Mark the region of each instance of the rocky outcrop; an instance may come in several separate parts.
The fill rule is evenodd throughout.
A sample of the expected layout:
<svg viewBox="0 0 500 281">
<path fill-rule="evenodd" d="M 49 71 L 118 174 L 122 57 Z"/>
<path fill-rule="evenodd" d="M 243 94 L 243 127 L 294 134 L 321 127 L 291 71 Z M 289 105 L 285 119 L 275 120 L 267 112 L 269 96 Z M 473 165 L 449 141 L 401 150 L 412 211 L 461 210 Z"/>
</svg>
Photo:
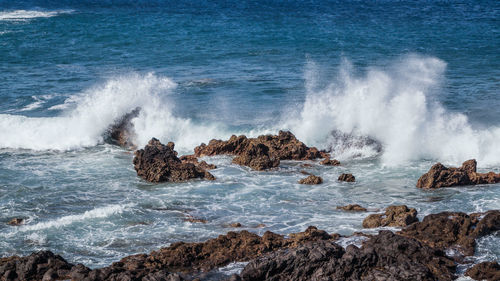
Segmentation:
<svg viewBox="0 0 500 281">
<path fill-rule="evenodd" d="M 477 264 L 470 268 L 466 271 L 465 275 L 470 277 L 475 280 L 479 280 L 496 281 L 500 280 L 500 265 L 496 261 L 494 262 L 484 262 Z"/>
<path fill-rule="evenodd" d="M 456 267 L 454 262 L 445 256 L 443 252 L 432 248 L 413 239 L 397 235 L 389 231 L 381 231 L 379 234 L 364 242 L 361 248 L 351 245 L 344 249 L 340 246 L 330 241 L 307 242 L 296 248 L 288 250 L 281 250 L 258 258 L 250 262 L 243 270 L 240 275 L 240 280 L 353 280 L 453 280 Z"/>
<path fill-rule="evenodd" d="M 126 114 L 122 117 L 113 125 L 108 129 L 109 138 L 112 144 L 116 144 L 125 148 L 132 149 L 136 148 L 135 138 L 136 140 L 136 134 L 134 130 L 134 126 L 131 121 L 139 115 L 141 108 L 137 107 L 132 111 Z"/>
<path fill-rule="evenodd" d="M 342 206 L 337 206 L 336 209 L 347 211 L 362 212 L 368 211 L 367 210 L 367 209 L 357 204 L 348 204 L 350 205 Z"/>
<path fill-rule="evenodd" d="M 448 168 L 440 163 L 433 165 L 429 171 L 421 176 L 418 181 L 416 186 L 419 188 L 423 188 L 428 189 L 446 187 L 470 185 L 500 183 L 500 174 L 496 174 L 492 172 L 486 173 L 477 173 L 476 166 L 477 168 L 477 163 L 474 158 L 463 163 L 461 167 L 457 168 Z"/>
<path fill-rule="evenodd" d="M 315 185 L 323 183 L 323 179 L 321 177 L 313 175 L 309 175 L 309 176 L 298 181 L 299 184 Z"/>
<path fill-rule="evenodd" d="M 351 174 L 342 174 L 338 177 L 338 181 L 353 182 L 355 182 L 355 177 Z"/>
<path fill-rule="evenodd" d="M 257 170 L 262 170 L 277 167 L 280 160 L 311 160 L 328 156 L 328 154 L 320 151 L 313 147 L 308 147 L 297 139 L 291 132 L 285 131 L 280 131 L 278 135 L 262 135 L 256 138 L 248 138 L 245 136 L 231 136 L 229 140 L 225 141 L 212 139 L 208 145 L 202 144 L 194 149 L 194 153 L 195 157 L 221 155 L 233 155 L 237 156 L 233 162 L 237 164 L 248 166 Z"/>
<path fill-rule="evenodd" d="M 408 208 L 405 204 L 400 206 L 391 206 L 387 207 L 384 214 L 372 214 L 365 218 L 362 224 L 364 228 L 372 228 L 389 226 L 392 227 L 404 227 L 418 221 L 416 209 L 412 208 Z"/>
<path fill-rule="evenodd" d="M 341 164 L 338 160 L 334 159 L 330 159 L 330 157 L 327 157 L 319 163 L 322 165 L 331 166 L 339 166 Z"/>
<path fill-rule="evenodd" d="M 189 163 L 193 164 L 198 167 L 205 170 L 209 170 L 216 169 L 217 167 L 217 166 L 213 164 L 209 164 L 205 161 L 198 162 L 200 161 L 193 155 L 185 155 L 178 158 L 180 159 L 182 163 Z"/>
<path fill-rule="evenodd" d="M 468 215 L 461 212 L 444 212 L 436 214 L 432 214 L 427 216 L 420 222 L 415 223 L 398 232 L 398 234 L 414 238 L 430 246 L 442 249 L 453 248 L 465 255 L 474 255 L 475 241 L 476 239 L 489 234 L 500 229 L 500 210 L 493 210 L 485 213 L 475 213 Z"/>
<path fill-rule="evenodd" d="M 191 163 L 182 162 L 177 156 L 177 152 L 174 151 L 174 143 L 170 142 L 166 145 L 161 144 L 159 140 L 153 138 L 145 147 L 144 149 L 137 150 L 133 161 L 135 170 L 136 170 L 139 177 L 151 182 L 180 182 L 196 178 L 202 178 L 214 181 L 215 177 L 204 169 Z"/>
</svg>

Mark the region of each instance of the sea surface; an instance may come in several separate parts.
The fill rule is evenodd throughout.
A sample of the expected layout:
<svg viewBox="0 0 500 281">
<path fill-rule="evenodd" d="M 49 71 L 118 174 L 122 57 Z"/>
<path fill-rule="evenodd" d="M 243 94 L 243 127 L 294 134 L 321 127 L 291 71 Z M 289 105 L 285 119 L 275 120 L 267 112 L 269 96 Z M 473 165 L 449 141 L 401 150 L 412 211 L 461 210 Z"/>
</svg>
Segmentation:
<svg viewBox="0 0 500 281">
<path fill-rule="evenodd" d="M 337 211 L 335 206 L 356 203 L 375 210 L 397 203 L 417 208 L 420 217 L 442 211 L 477 212 L 500 208 L 500 184 L 426 191 L 415 188 L 416 180 L 436 162 L 458 166 L 464 161 L 475 157 L 481 171 L 500 171 L 500 1 L 134 1 L 10 1 L 0 0 L 0 256 L 23 255 L 46 248 L 73 262 L 94 268 L 105 266 L 125 256 L 154 250 L 177 241 L 203 241 L 235 229 L 227 225 L 239 221 L 245 229 L 260 234 L 268 230 L 282 234 L 303 231 L 308 225 L 347 235 L 359 230 L 366 214 Z M 143 108 L 134 123 L 140 147 L 154 136 L 163 142 L 174 141 L 179 154 L 191 154 L 194 147 L 213 138 L 225 139 L 234 134 L 252 136 L 289 130 L 308 145 L 328 150 L 343 163 L 338 167 L 319 166 L 317 161 L 283 161 L 278 170 L 258 172 L 231 163 L 231 157 L 220 156 L 203 159 L 217 165 L 215 181 L 192 181 L 185 183 L 150 184 L 138 178 L 132 164 L 133 152 L 106 142 L 106 132 L 120 117 L 138 107 Z M 473 261 L 500 260 L 500 233 L 480 239 Z M 321 176 L 325 182 L 316 186 L 298 185 L 302 170 Z M 345 172 L 356 175 L 356 183 L 337 182 L 338 175 Z M 25 225 L 15 227 L 6 225 L 14 216 L 26 219 Z M 206 220 L 207 224 L 184 221 L 188 216 Z"/>
</svg>

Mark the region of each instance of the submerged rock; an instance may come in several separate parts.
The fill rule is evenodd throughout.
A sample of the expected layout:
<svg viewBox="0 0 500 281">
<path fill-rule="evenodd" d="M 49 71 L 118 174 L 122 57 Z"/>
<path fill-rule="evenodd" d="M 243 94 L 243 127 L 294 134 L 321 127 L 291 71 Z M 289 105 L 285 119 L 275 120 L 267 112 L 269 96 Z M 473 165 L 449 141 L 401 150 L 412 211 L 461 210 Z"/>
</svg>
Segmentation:
<svg viewBox="0 0 500 281">
<path fill-rule="evenodd" d="M 132 123 L 132 119 L 136 118 L 139 114 L 141 109 L 142 108 L 138 107 L 132 111 L 126 114 L 122 117 L 113 125 L 108 129 L 109 137 L 112 143 L 116 144 L 125 148 L 132 149 L 136 148 L 135 138 L 136 140 L 136 134 L 134 129 L 134 125 Z"/>
<path fill-rule="evenodd" d="M 338 178 L 339 181 L 351 182 L 355 182 L 355 177 L 351 174 L 341 174 Z"/>
<path fill-rule="evenodd" d="M 453 280 L 456 267 L 454 262 L 445 256 L 442 251 L 436 250 L 413 239 L 397 235 L 389 231 L 383 231 L 364 242 L 361 248 L 351 245 L 345 249 L 331 241 L 323 240 L 315 242 L 307 242 L 294 249 L 282 250 L 262 256 L 250 262 L 243 270 L 240 275 L 241 280 L 349 280 Z"/>
<path fill-rule="evenodd" d="M 337 206 L 336 209 L 338 209 L 346 211 L 355 211 L 362 212 L 367 211 L 367 209 L 357 204 L 348 204 L 350 205 L 342 206 Z"/>
<path fill-rule="evenodd" d="M 396 227 L 404 227 L 409 225 L 415 222 L 418 222 L 417 213 L 416 209 L 412 208 L 408 208 L 405 204 L 400 206 L 391 206 L 387 207 L 384 214 L 372 214 L 365 218 L 362 224 L 364 228 L 372 228 L 389 226 Z"/>
<path fill-rule="evenodd" d="M 312 185 L 322 184 L 323 183 L 323 179 L 321 177 L 313 175 L 309 175 L 309 176 L 298 181 L 299 184 L 303 184 Z"/>
<path fill-rule="evenodd" d="M 465 275 L 470 277 L 475 280 L 479 280 L 496 281 L 500 280 L 500 266 L 497 261 L 493 262 L 484 262 L 477 264 L 470 268 L 466 271 Z"/>
<path fill-rule="evenodd" d="M 10 220 L 7 224 L 13 226 L 18 226 L 24 223 L 24 219 L 22 218 L 14 218 Z"/>
<path fill-rule="evenodd" d="M 170 142 L 166 145 L 161 144 L 159 140 L 153 138 L 144 148 L 136 151 L 133 163 L 138 175 L 144 179 L 151 182 L 180 182 L 195 178 L 202 178 L 214 181 L 215 177 L 204 169 L 191 163 L 182 162 L 177 156 L 177 152 L 174 151 L 174 143 Z"/>
<path fill-rule="evenodd" d="M 483 213 L 475 213 L 468 215 L 461 212 L 444 212 L 436 214 L 431 214 L 425 217 L 421 222 L 417 222 L 405 228 L 397 233 L 405 236 L 414 238 L 432 247 L 443 249 L 450 248 L 454 248 L 463 254 L 468 256 L 474 254 L 475 243 L 476 239 L 489 234 L 500 229 L 500 210 L 493 210 Z"/>
<path fill-rule="evenodd" d="M 327 157 L 322 161 L 320 163 L 321 165 L 332 166 L 339 166 L 341 164 L 338 160 L 334 159 L 329 159 L 331 158 Z"/>
<path fill-rule="evenodd" d="M 325 153 L 320 151 L 314 147 L 308 147 L 297 139 L 291 132 L 285 131 L 280 131 L 278 135 L 262 135 L 256 138 L 248 138 L 245 136 L 231 136 L 229 140 L 225 141 L 212 139 L 208 145 L 202 144 L 194 149 L 195 157 L 221 155 L 235 155 L 234 163 L 247 166 L 257 170 L 262 170 L 277 167 L 280 160 L 311 160 L 329 156 Z"/>
<path fill-rule="evenodd" d="M 457 168 L 448 168 L 440 163 L 433 165 L 429 171 L 421 176 L 418 181 L 416 186 L 419 188 L 424 188 L 426 189 L 467 185 L 485 184 L 500 183 L 500 174 L 496 174 L 492 172 L 486 173 L 476 173 L 477 162 L 474 158 L 463 163 L 461 167 Z"/>
</svg>

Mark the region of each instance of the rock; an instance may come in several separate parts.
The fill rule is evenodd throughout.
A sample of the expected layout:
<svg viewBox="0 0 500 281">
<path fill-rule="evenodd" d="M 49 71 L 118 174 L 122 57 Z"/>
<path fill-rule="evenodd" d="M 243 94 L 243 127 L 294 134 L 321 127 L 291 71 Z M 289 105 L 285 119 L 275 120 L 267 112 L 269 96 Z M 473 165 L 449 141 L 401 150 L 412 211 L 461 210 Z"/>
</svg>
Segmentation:
<svg viewBox="0 0 500 281">
<path fill-rule="evenodd" d="M 185 216 L 187 217 L 183 219 L 184 221 L 194 223 L 207 223 L 207 220 L 206 219 L 196 218 L 192 216 L 188 215 L 189 216 Z"/>
<path fill-rule="evenodd" d="M 339 181 L 351 182 L 355 182 L 355 177 L 351 174 L 341 174 L 338 178 Z"/>
<path fill-rule="evenodd" d="M 452 247 L 467 256 L 474 254 L 475 242 L 476 239 L 482 237 L 500 229 L 500 210 L 493 210 L 483 213 L 476 213 L 468 215 L 461 212 L 444 212 L 436 214 L 432 214 L 427 216 L 420 222 L 415 223 L 405 228 L 397 233 L 405 236 L 414 238 L 432 247 L 443 249 Z"/>
<path fill-rule="evenodd" d="M 433 165 L 429 171 L 421 176 L 418 181 L 416 186 L 419 188 L 423 188 L 428 189 L 446 187 L 469 185 L 500 183 L 500 174 L 496 174 L 492 172 L 486 173 L 484 174 L 476 172 L 477 160 L 472 159 L 471 160 L 465 161 L 460 168 L 448 168 L 440 163 Z"/>
<path fill-rule="evenodd" d="M 331 241 L 325 240 L 304 243 L 296 248 L 281 250 L 259 257 L 246 265 L 240 275 L 241 280 L 346 280 L 453 280 L 456 267 L 454 262 L 445 256 L 442 251 L 436 250 L 413 239 L 397 235 L 389 231 L 383 231 L 364 242 L 361 248 L 351 245 L 344 249 Z"/>
<path fill-rule="evenodd" d="M 372 214 L 365 218 L 363 222 L 363 228 L 372 228 L 389 226 L 394 227 L 404 227 L 409 225 L 415 222 L 418 222 L 417 213 L 416 209 L 412 208 L 408 208 L 405 204 L 400 206 L 391 206 L 387 207 L 384 214 Z"/>
<path fill-rule="evenodd" d="M 216 169 L 217 167 L 217 166 L 213 164 L 209 164 L 205 161 L 203 161 L 199 162 L 197 158 L 193 155 L 185 155 L 178 158 L 184 163 L 190 163 L 205 170 L 209 170 Z"/>
<path fill-rule="evenodd" d="M 367 211 L 367 209 L 357 204 L 348 204 L 350 205 L 342 206 L 337 206 L 337 210 L 338 209 L 346 211 L 356 211 L 363 212 Z"/>
<path fill-rule="evenodd" d="M 230 227 L 237 228 L 242 227 L 241 223 L 235 222 L 237 223 L 233 223 L 229 224 Z"/>
<path fill-rule="evenodd" d="M 475 280 L 479 280 L 496 281 L 500 280 L 500 265 L 496 261 L 494 262 L 484 262 L 477 264 L 470 268 L 466 271 L 465 275 L 470 277 Z"/>
<path fill-rule="evenodd" d="M 208 145 L 202 144 L 194 149 L 194 153 L 195 157 L 221 155 L 233 155 L 237 156 L 233 162 L 237 164 L 248 166 L 257 170 L 262 170 L 277 167 L 280 160 L 311 160 L 327 156 L 329 155 L 313 147 L 308 147 L 297 139 L 292 133 L 284 131 L 280 131 L 278 135 L 262 135 L 256 138 L 248 138 L 245 136 L 237 136 L 233 135 L 229 140 L 225 141 L 212 139 Z"/>
<path fill-rule="evenodd" d="M 177 153 L 174 149 L 174 143 L 170 142 L 166 145 L 161 144 L 159 140 L 153 138 L 145 147 L 144 149 L 137 150 L 133 161 L 135 170 L 136 170 L 139 177 L 151 182 L 180 182 L 195 178 L 202 178 L 210 180 L 215 180 L 214 176 L 202 168 L 191 163 L 184 163 L 177 157 Z"/>
<path fill-rule="evenodd" d="M 309 176 L 298 181 L 299 184 L 315 185 L 323 183 L 323 179 L 321 177 L 313 175 L 309 175 Z"/>
<path fill-rule="evenodd" d="M 320 163 L 321 165 L 332 166 L 339 166 L 340 164 L 340 162 L 339 161 L 335 159 L 331 159 L 328 157 L 326 158 L 322 161 Z"/>
<path fill-rule="evenodd" d="M 136 138 L 136 134 L 134 130 L 134 127 L 131 121 L 139 115 L 141 108 L 137 107 L 131 112 L 126 114 L 122 117 L 113 125 L 108 129 L 109 138 L 112 144 L 116 144 L 125 148 L 132 149 L 136 148 L 135 140 Z"/>
<path fill-rule="evenodd" d="M 18 226 L 24 223 L 24 219 L 22 218 L 14 218 L 10 220 L 7 224 L 13 226 Z"/>
</svg>

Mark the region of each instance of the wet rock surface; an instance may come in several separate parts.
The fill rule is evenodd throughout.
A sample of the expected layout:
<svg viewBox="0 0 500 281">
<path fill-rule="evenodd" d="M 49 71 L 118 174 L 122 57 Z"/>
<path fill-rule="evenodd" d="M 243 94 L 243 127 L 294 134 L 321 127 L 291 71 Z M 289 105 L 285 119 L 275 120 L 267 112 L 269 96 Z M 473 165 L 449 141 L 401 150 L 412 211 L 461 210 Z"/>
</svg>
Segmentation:
<svg viewBox="0 0 500 281">
<path fill-rule="evenodd" d="M 14 218 L 10 220 L 9 221 L 7 224 L 13 226 L 18 226 L 23 224 L 24 223 L 24 219 L 22 218 Z"/>
<path fill-rule="evenodd" d="M 243 270 L 240 275 L 241 280 L 387 280 L 453 280 L 456 267 L 453 261 L 445 256 L 443 252 L 432 248 L 413 239 L 397 235 L 389 231 L 383 231 L 364 242 L 361 248 L 351 245 L 345 249 L 330 241 L 307 242 L 296 248 L 288 250 L 281 250 L 258 258 L 250 262 Z"/>
<path fill-rule="evenodd" d="M 277 167 L 280 160 L 311 160 L 319 158 L 328 157 L 327 153 L 321 152 L 317 149 L 313 147 L 308 147 L 294 136 L 291 132 L 285 131 L 281 131 L 276 135 L 262 135 L 256 138 L 248 138 L 245 136 L 231 136 L 229 140 L 225 141 L 212 139 L 208 145 L 202 144 L 194 149 L 194 153 L 195 157 L 221 155 L 235 155 L 234 163 L 247 166 L 257 170 L 262 170 Z"/>
<path fill-rule="evenodd" d="M 362 224 L 364 228 L 372 228 L 389 226 L 392 227 L 404 227 L 418 221 L 416 208 L 409 208 L 405 205 L 401 205 L 399 206 L 391 206 L 387 207 L 384 214 L 372 214 L 365 218 Z"/>
<path fill-rule="evenodd" d="M 132 125 L 132 120 L 139 115 L 141 108 L 137 106 L 134 110 L 120 118 L 117 122 L 108 129 L 109 139 L 111 143 L 121 146 L 128 149 L 135 149 L 136 145 L 135 141 L 136 135 L 133 123 Z"/>
<path fill-rule="evenodd" d="M 477 163 L 474 158 L 463 163 L 461 167 L 457 168 L 450 168 L 446 167 L 440 163 L 433 165 L 429 171 L 421 176 L 418 181 L 416 186 L 419 188 L 431 189 L 436 188 L 458 186 L 482 184 L 500 183 L 500 174 L 496 174 L 492 172 L 486 173 L 477 173 Z"/>
<path fill-rule="evenodd" d="M 319 163 L 322 165 L 331 166 L 338 166 L 342 164 L 337 160 L 335 159 L 330 159 L 330 157 L 327 157 Z"/>
<path fill-rule="evenodd" d="M 322 184 L 323 183 L 323 179 L 321 177 L 313 175 L 309 175 L 309 176 L 298 181 L 299 184 L 303 184 L 312 185 Z"/>
<path fill-rule="evenodd" d="M 427 216 L 420 222 L 415 223 L 405 228 L 397 233 L 405 236 L 414 238 L 430 246 L 442 249 L 453 248 L 457 250 L 466 256 L 474 254 L 475 240 L 483 236 L 490 234 L 495 231 L 500 230 L 500 210 L 493 210 L 483 213 L 474 213 L 469 215 L 459 212 L 444 212 L 436 214 L 432 214 Z"/>
<path fill-rule="evenodd" d="M 477 264 L 470 268 L 466 271 L 465 275 L 470 277 L 475 280 L 479 280 L 496 281 L 500 280 L 500 265 L 499 263 L 495 261 L 496 262 L 484 262 Z"/>
<path fill-rule="evenodd" d="M 193 155 L 185 155 L 178 158 L 180 159 L 182 163 L 190 163 L 195 165 L 196 166 L 205 170 L 209 170 L 216 169 L 217 167 L 217 166 L 213 164 L 209 164 L 205 161 L 198 162 L 200 161 Z"/>
<path fill-rule="evenodd" d="M 359 212 L 363 212 L 367 211 L 367 209 L 357 204 L 348 204 L 350 205 L 341 206 L 337 206 L 336 209 L 347 211 Z"/>
<path fill-rule="evenodd" d="M 148 181 L 157 183 L 160 182 L 180 182 L 196 178 L 213 180 L 216 178 L 204 169 L 192 163 L 183 162 L 177 157 L 177 153 L 174 149 L 174 143 L 170 142 L 166 145 L 162 144 L 159 140 L 153 138 L 145 147 L 144 149 L 137 150 L 133 161 L 134 167 L 140 177 Z"/>
<path fill-rule="evenodd" d="M 355 182 L 355 177 L 351 174 L 341 174 L 338 178 L 339 181 L 350 182 Z"/>
</svg>

